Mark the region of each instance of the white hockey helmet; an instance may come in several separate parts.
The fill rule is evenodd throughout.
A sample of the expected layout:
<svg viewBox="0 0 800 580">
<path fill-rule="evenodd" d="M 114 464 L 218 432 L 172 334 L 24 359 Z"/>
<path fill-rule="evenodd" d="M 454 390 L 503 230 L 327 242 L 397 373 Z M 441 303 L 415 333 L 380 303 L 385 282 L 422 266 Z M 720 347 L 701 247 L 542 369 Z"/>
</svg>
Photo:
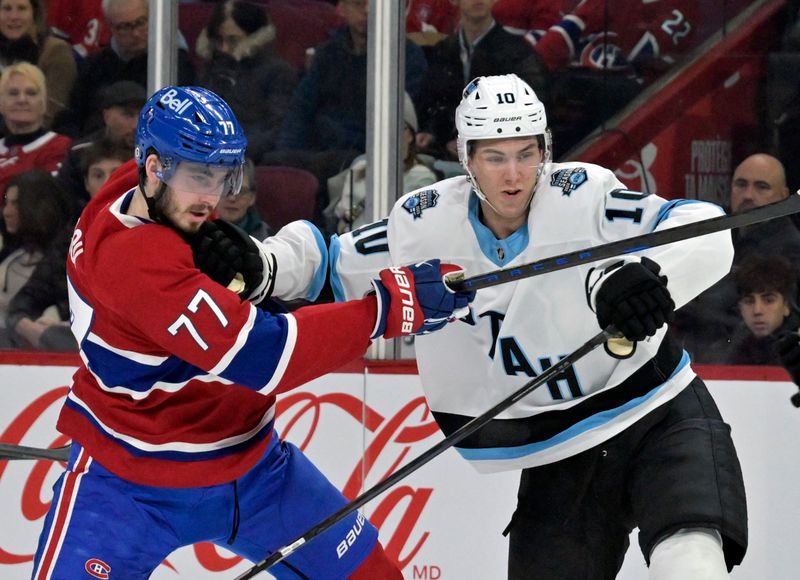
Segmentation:
<svg viewBox="0 0 800 580">
<path fill-rule="evenodd" d="M 457 147 L 460 162 L 472 178 L 472 174 L 468 167 L 470 141 L 525 136 L 541 136 L 540 145 L 543 154 L 539 169 L 539 176 L 551 159 L 551 139 L 544 106 L 530 86 L 515 74 L 478 77 L 469 83 L 463 92 L 462 100 L 456 110 L 455 121 L 458 134 Z"/>
</svg>

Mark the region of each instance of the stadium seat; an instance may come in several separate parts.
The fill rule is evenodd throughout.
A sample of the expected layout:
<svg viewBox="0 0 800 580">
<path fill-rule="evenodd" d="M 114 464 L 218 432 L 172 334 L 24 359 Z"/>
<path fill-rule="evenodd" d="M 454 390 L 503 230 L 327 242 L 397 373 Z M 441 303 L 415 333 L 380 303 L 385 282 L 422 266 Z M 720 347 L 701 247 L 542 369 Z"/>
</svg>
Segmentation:
<svg viewBox="0 0 800 580">
<path fill-rule="evenodd" d="M 194 2 L 190 3 L 178 3 L 178 27 L 187 42 L 189 55 L 196 69 L 200 64 L 200 60 L 195 51 L 197 39 L 201 32 L 208 22 L 212 13 L 215 8 L 215 3 L 211 2 Z"/>
<path fill-rule="evenodd" d="M 311 173 L 303 169 L 281 166 L 256 166 L 256 207 L 263 219 L 276 231 L 289 222 L 302 219 L 311 221 L 314 216 L 317 192 L 319 185 L 317 178 Z"/>
<path fill-rule="evenodd" d="M 334 5 L 320 0 L 270 0 L 265 3 L 277 31 L 277 35 L 274 46 L 276 53 L 290 63 L 299 71 L 305 70 L 306 50 L 319 44 L 327 39 L 331 31 L 342 23 Z"/>
</svg>

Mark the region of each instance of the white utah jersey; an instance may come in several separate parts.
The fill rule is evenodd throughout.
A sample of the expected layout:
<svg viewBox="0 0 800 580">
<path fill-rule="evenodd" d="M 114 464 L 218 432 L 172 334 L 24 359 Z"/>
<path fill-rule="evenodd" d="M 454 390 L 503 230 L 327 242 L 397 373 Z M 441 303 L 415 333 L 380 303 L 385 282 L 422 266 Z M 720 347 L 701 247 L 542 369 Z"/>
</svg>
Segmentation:
<svg viewBox="0 0 800 580">
<path fill-rule="evenodd" d="M 671 200 L 628 190 L 610 171 L 590 163 L 553 164 L 537 185 L 526 226 L 500 241 L 479 220 L 479 200 L 465 177 L 455 177 L 405 195 L 396 203 L 388 219 L 333 239 L 330 251 L 332 282 L 338 300 L 361 297 L 378 270 L 390 264 L 407 264 L 433 258 L 460 265 L 472 276 L 528 263 L 598 245 L 721 215 L 723 209 L 707 202 Z M 605 267 L 622 259 L 636 260 L 645 255 L 659 264 L 678 308 L 724 276 L 731 266 L 733 251 L 728 231 L 694 238 L 600 263 L 587 264 L 479 290 L 467 321 L 458 321 L 437 332 L 416 338 L 415 347 L 420 375 L 429 406 L 446 435 L 509 396 L 602 330 L 586 294 L 587 284 L 602 280 Z M 677 395 L 695 377 L 686 354 L 663 326 L 653 337 L 638 343 L 629 358 L 615 358 L 603 347 L 595 349 L 557 377 L 498 415 L 493 421 L 459 444 L 458 451 L 480 471 L 496 471 L 541 465 L 571 456 L 605 441 Z"/>
</svg>

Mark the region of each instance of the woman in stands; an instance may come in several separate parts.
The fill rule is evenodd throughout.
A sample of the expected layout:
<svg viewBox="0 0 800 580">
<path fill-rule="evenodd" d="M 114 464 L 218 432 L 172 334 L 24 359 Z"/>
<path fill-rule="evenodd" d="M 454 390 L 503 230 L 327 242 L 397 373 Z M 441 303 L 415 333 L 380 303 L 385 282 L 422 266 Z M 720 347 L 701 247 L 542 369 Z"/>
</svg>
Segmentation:
<svg viewBox="0 0 800 580">
<path fill-rule="evenodd" d="M 66 197 L 53 176 L 43 171 L 34 169 L 16 176 L 9 181 L 2 207 L 2 219 L 0 223 L 0 345 L 4 342 L 6 318 L 9 302 L 27 281 L 49 247 L 67 235 L 67 227 L 72 218 L 72 212 Z"/>
<path fill-rule="evenodd" d="M 248 138 L 248 155 L 257 161 L 264 153 L 273 149 L 276 128 L 280 127 L 287 110 L 292 93 L 297 81 L 297 73 L 291 65 L 274 53 L 272 46 L 277 32 L 263 6 L 238 0 L 229 0 L 217 5 L 207 25 L 198 38 L 196 50 L 198 56 L 207 62 L 205 69 L 200 75 L 200 84 L 216 93 L 228 102 L 243 127 Z"/>
<path fill-rule="evenodd" d="M 77 66 L 71 47 L 67 42 L 50 34 L 46 23 L 45 4 L 43 0 L 0 0 L 0 70 L 18 62 L 24 61 L 37 65 L 43 72 L 46 80 L 48 99 L 44 125 L 49 128 L 56 115 L 66 107 L 77 76 Z"/>
<path fill-rule="evenodd" d="M 71 144 L 70 138 L 44 128 L 46 105 L 48 98 L 45 77 L 39 68 L 27 62 L 19 62 L 3 70 L 0 80 L 0 111 L 7 133 L 0 141 L 0 195 L 5 190 L 6 184 L 11 177 L 32 168 L 40 168 L 55 174 L 58 170 Z"/>
</svg>

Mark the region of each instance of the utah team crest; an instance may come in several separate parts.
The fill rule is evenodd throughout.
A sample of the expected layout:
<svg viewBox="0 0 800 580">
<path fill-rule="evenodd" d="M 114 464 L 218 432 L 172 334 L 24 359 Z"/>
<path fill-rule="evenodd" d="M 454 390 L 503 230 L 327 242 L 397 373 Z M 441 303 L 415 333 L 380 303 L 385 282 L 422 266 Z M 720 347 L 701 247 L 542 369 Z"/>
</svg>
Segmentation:
<svg viewBox="0 0 800 580">
<path fill-rule="evenodd" d="M 428 189 L 416 193 L 411 196 L 403 203 L 402 207 L 412 215 L 416 219 L 421 217 L 423 210 L 434 207 L 436 206 L 439 195 L 434 189 Z"/>
<path fill-rule="evenodd" d="M 551 178 L 551 186 L 560 187 L 564 195 L 568 196 L 575 190 L 588 180 L 585 168 L 569 168 L 562 169 L 554 173 Z"/>
</svg>

